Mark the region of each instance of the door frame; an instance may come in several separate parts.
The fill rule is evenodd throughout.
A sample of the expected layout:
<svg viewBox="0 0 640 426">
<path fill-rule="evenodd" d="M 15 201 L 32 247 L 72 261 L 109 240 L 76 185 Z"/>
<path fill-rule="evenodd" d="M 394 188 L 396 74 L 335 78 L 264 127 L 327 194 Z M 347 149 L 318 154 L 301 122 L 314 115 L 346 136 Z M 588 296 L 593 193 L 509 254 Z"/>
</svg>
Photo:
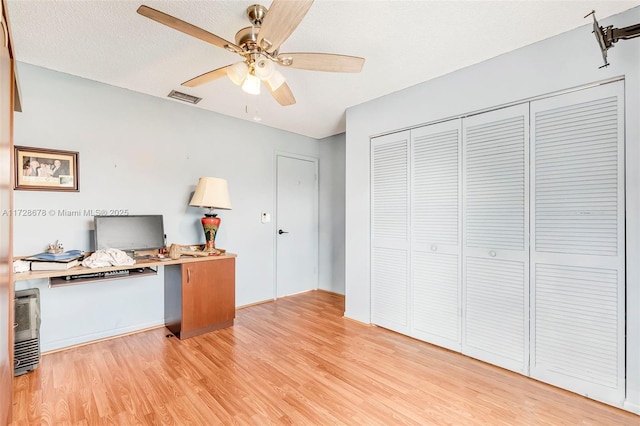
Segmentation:
<svg viewBox="0 0 640 426">
<path fill-rule="evenodd" d="M 286 157 L 292 159 L 312 162 L 314 165 L 314 171 L 316 178 L 314 188 L 314 202 L 316 241 L 316 254 L 315 259 L 316 275 L 315 290 L 319 289 L 319 278 L 320 274 L 319 267 L 319 252 L 320 248 L 319 239 L 320 229 L 319 206 L 319 158 L 315 157 L 276 150 L 274 154 L 273 167 L 274 172 L 273 187 L 273 198 L 274 202 L 273 206 L 272 225 L 273 251 L 273 266 L 272 299 L 277 300 L 278 270 L 278 266 L 277 262 L 278 254 L 277 224 L 278 218 L 278 157 Z"/>
<path fill-rule="evenodd" d="M 11 423 L 14 400 L 13 396 L 14 372 L 14 300 L 13 253 L 13 214 L 8 217 L 4 217 L 0 226 L 0 245 L 2 249 L 0 260 L 3 265 L 0 283 L 0 317 L 0 326 L 3 330 L 1 334 L 6 340 L 1 340 L 0 357 L 0 424 Z M 1 119 L 3 128 L 0 137 L 0 144 L 5 152 L 0 157 L 2 173 L 2 178 L 7 180 L 3 184 L 1 201 L 3 209 L 12 210 L 14 205 L 12 185 L 13 181 L 12 174 L 14 137 L 13 132 L 14 109 L 19 106 L 13 46 L 8 20 L 8 12 L 6 1 L 2 0 L 0 4 L 0 20 L 4 30 L 4 42 L 0 56 L 0 62 L 2 73 L 2 80 Z"/>
</svg>

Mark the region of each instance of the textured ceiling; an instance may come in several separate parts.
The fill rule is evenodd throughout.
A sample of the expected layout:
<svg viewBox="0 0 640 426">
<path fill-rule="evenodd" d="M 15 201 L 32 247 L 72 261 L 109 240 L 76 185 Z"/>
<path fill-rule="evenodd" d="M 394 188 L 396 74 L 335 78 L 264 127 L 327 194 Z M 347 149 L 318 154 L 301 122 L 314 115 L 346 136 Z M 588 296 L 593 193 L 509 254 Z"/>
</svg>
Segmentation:
<svg viewBox="0 0 640 426">
<path fill-rule="evenodd" d="M 171 1 L 88 0 L 7 0 L 17 61 L 31 64 L 163 98 L 173 89 L 204 98 L 196 107 L 247 120 L 253 120 L 257 110 L 262 124 L 315 138 L 330 136 L 345 131 L 345 109 L 590 23 L 584 16 L 594 8 L 599 20 L 639 5 L 639 1 L 533 1 L 389 1 L 317 0 L 291 37 L 282 44 L 281 52 L 312 52 L 335 53 L 365 57 L 366 61 L 361 74 L 329 73 L 280 68 L 297 100 L 296 105 L 281 107 L 265 89 L 259 96 L 247 95 L 225 77 L 196 88 L 181 87 L 180 83 L 208 71 L 239 61 L 240 56 L 169 28 L 136 13 L 138 6 L 144 4 L 191 23 L 230 41 L 238 30 L 249 25 L 244 10 L 256 1 L 175 0 Z M 594 66 L 600 66 L 595 37 L 593 47 Z"/>
</svg>

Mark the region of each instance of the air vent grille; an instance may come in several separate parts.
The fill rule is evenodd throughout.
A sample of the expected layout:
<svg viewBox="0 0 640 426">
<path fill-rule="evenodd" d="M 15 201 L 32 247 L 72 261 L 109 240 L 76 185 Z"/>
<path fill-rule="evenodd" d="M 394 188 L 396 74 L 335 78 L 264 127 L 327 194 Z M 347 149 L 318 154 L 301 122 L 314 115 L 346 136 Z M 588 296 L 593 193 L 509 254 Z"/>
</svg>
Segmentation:
<svg viewBox="0 0 640 426">
<path fill-rule="evenodd" d="M 202 98 L 201 98 L 180 92 L 173 90 L 168 94 L 168 97 L 193 104 L 197 104 L 198 102 L 202 100 Z"/>
</svg>

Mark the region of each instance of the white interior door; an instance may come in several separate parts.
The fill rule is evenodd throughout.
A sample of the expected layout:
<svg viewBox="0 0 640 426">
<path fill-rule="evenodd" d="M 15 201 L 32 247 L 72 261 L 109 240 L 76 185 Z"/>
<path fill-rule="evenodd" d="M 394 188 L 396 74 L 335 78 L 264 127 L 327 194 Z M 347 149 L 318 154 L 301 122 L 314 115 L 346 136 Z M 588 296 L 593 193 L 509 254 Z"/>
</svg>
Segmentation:
<svg viewBox="0 0 640 426">
<path fill-rule="evenodd" d="M 286 296 L 318 288 L 318 196 L 317 163 L 316 159 L 304 159 L 277 155 L 277 197 L 276 220 L 277 257 L 276 266 L 276 297 Z"/>
<path fill-rule="evenodd" d="M 527 103 L 477 115 L 463 119 L 463 211 L 464 240 L 463 283 L 463 330 L 462 353 L 528 375 L 529 327 L 529 231 L 528 205 L 529 111 Z"/>
<path fill-rule="evenodd" d="M 532 206 L 531 210 L 532 240 L 531 263 L 532 313 L 531 376 L 614 405 L 621 405 L 625 396 L 625 255 L 624 111 L 623 83 L 618 82 L 531 103 L 532 143 Z"/>
</svg>

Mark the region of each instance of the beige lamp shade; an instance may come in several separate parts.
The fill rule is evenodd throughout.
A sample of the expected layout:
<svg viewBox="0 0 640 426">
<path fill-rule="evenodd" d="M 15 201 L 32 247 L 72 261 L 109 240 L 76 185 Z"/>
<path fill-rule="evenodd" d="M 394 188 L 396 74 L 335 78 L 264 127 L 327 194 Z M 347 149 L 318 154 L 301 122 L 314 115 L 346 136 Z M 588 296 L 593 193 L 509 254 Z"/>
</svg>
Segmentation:
<svg viewBox="0 0 640 426">
<path fill-rule="evenodd" d="M 228 189 L 228 182 L 224 179 L 213 177 L 201 177 L 199 179 L 197 187 L 189 205 L 208 208 L 231 210 L 231 206 Z"/>
</svg>

